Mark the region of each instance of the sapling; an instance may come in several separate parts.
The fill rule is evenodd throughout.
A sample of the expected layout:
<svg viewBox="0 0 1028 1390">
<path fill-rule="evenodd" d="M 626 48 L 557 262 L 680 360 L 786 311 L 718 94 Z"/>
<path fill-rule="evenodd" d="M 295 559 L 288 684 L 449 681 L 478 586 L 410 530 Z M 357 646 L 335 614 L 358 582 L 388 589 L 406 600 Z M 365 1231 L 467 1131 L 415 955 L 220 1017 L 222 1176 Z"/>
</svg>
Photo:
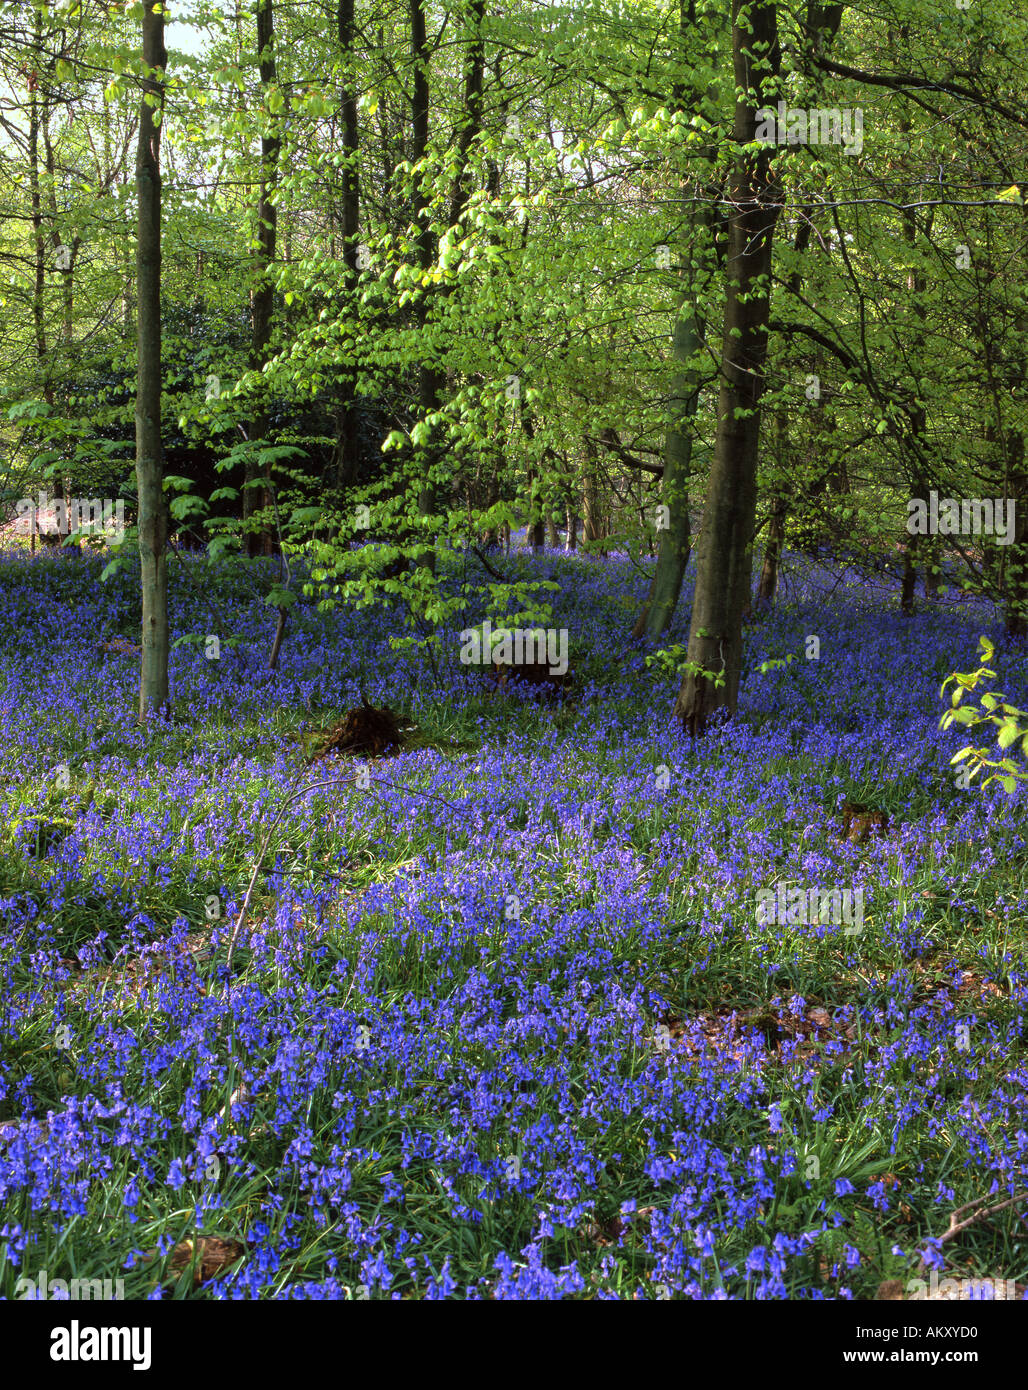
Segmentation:
<svg viewBox="0 0 1028 1390">
<path fill-rule="evenodd" d="M 946 729 L 956 722 L 969 729 L 992 723 L 999 729 L 995 739 L 1001 750 L 1012 749 L 1019 741 L 1022 755 L 1028 758 L 1028 713 L 1008 703 L 1002 693 L 987 691 L 979 698 L 982 714 L 970 706 L 960 705 L 966 691 L 975 691 L 983 680 L 996 678 L 996 672 L 983 663 L 993 660 L 994 644 L 983 635 L 979 640 L 979 656 L 982 663 L 976 671 L 968 673 L 954 673 L 947 677 L 940 690 L 940 698 L 944 697 L 948 685 L 955 683 L 950 696 L 952 707 L 943 714 L 940 720 L 940 728 Z M 1010 795 L 1016 790 L 1018 782 L 1028 781 L 1028 768 L 1008 756 L 1001 759 L 989 759 L 990 748 L 967 745 L 950 758 L 951 764 L 967 762 L 968 782 L 984 768 L 994 768 L 994 772 L 980 784 L 984 787 L 996 779 Z"/>
</svg>

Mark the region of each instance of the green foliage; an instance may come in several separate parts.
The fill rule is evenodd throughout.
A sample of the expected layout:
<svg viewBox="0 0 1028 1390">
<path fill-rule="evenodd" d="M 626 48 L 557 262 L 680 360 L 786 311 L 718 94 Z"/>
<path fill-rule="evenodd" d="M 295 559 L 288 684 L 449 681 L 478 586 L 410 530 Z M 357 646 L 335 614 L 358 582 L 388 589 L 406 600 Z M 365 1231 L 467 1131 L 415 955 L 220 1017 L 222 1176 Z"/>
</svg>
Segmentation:
<svg viewBox="0 0 1028 1390">
<path fill-rule="evenodd" d="M 680 678 L 685 675 L 691 675 L 699 679 L 705 679 L 720 689 L 725 683 L 724 671 L 710 671 L 687 658 L 687 648 L 680 644 L 675 644 L 670 647 L 661 649 L 646 656 L 646 665 L 659 671 L 662 675 Z"/>
<path fill-rule="evenodd" d="M 996 672 L 985 665 L 994 657 L 994 644 L 983 635 L 979 640 L 979 655 L 981 663 L 974 672 L 950 674 L 942 684 L 939 697 L 944 697 L 947 687 L 954 684 L 950 696 L 951 708 L 940 718 L 940 727 L 947 729 L 955 723 L 969 730 L 991 725 L 998 731 L 994 736 L 1000 750 L 1009 750 L 1019 743 L 1021 754 L 1028 759 L 1028 712 L 1007 703 L 1002 693 L 987 691 L 978 698 L 982 712 L 961 703 L 965 694 L 975 691 L 983 681 L 996 679 Z M 980 784 L 984 787 L 996 779 L 1012 795 L 1020 781 L 1028 781 L 1028 767 L 1008 756 L 1001 759 L 990 758 L 988 746 L 976 747 L 968 745 L 957 752 L 951 760 L 952 764 L 967 763 L 969 781 L 986 768 L 996 769 Z"/>
</svg>

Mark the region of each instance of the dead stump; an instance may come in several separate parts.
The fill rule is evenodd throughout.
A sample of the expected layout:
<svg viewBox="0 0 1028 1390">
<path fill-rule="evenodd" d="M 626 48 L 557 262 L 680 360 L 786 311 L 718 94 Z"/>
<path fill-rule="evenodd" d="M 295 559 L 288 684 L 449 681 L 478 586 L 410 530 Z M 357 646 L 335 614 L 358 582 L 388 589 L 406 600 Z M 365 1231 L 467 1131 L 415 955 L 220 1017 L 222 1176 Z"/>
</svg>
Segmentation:
<svg viewBox="0 0 1028 1390">
<path fill-rule="evenodd" d="M 360 707 L 350 710 L 335 724 L 320 735 L 316 752 L 310 761 L 333 753 L 367 756 L 375 756 L 399 748 L 403 742 L 403 736 L 396 716 L 386 707 L 376 708 L 365 700 Z"/>
</svg>

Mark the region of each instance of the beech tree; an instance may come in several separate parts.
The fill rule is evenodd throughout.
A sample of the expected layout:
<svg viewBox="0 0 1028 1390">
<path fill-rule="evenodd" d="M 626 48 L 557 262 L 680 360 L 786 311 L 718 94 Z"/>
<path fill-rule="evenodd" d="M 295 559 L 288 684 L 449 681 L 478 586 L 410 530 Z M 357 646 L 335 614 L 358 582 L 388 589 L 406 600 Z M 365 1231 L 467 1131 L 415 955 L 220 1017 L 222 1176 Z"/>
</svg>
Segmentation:
<svg viewBox="0 0 1028 1390">
<path fill-rule="evenodd" d="M 703 517 L 685 674 L 674 710 L 691 734 L 702 734 L 715 708 L 735 709 L 741 670 L 743 613 L 749 601 L 752 572 L 752 543 L 756 504 L 756 480 L 765 361 L 769 334 L 773 239 L 782 196 L 771 175 L 771 149 L 756 142 L 757 110 L 777 102 L 780 64 L 777 5 L 760 0 L 732 0 L 732 51 L 736 92 L 734 126 L 735 160 L 731 175 L 725 272 L 726 285 L 717 430 Z"/>
<path fill-rule="evenodd" d="M 136 166 L 138 213 L 136 265 L 137 328 L 136 461 L 139 551 L 141 561 L 142 647 L 139 718 L 169 711 L 168 657 L 169 653 L 167 548 L 168 518 L 163 489 L 163 445 L 161 427 L 161 395 L 162 389 L 161 204 L 160 138 L 164 104 L 164 76 L 167 65 L 163 4 L 147 3 L 144 8 L 142 35 L 143 70 Z"/>
</svg>

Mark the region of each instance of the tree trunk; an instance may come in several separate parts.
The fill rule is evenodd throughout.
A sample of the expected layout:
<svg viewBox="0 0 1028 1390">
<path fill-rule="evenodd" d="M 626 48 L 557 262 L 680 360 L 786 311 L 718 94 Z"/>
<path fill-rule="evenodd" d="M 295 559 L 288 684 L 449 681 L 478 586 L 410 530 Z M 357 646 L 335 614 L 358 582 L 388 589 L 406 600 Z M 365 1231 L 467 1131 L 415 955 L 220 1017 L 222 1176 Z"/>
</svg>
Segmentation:
<svg viewBox="0 0 1028 1390">
<path fill-rule="evenodd" d="M 527 523 L 528 541 L 534 553 L 541 553 L 545 546 L 545 524 L 542 508 L 541 492 L 543 483 L 541 471 L 537 471 L 535 466 L 529 465 L 527 473 L 528 493 L 528 512 Z M 530 444 L 535 439 L 535 429 L 530 408 L 521 407 L 520 418 L 523 432 Z"/>
<path fill-rule="evenodd" d="M 122 327 L 124 336 L 127 340 L 132 334 L 135 321 L 135 307 L 129 249 L 125 240 L 119 239 L 119 262 L 122 269 Z"/>
<path fill-rule="evenodd" d="M 141 720 L 154 713 L 169 713 L 168 657 L 169 651 L 167 573 L 167 515 L 163 492 L 163 450 L 161 432 L 161 236 L 160 120 L 164 107 L 164 73 L 167 63 L 163 7 L 147 3 L 143 15 L 143 61 L 147 68 L 140 111 L 136 167 L 138 218 L 136 266 L 138 375 L 135 412 L 139 550 L 141 555 L 142 647 L 139 716 Z M 161 69 L 159 79 L 151 75 L 153 69 Z"/>
<path fill-rule="evenodd" d="M 351 68 L 351 75 L 346 76 L 341 103 L 343 130 L 342 206 L 343 262 L 347 290 L 356 288 L 358 273 L 360 196 L 358 99 L 355 70 Z M 340 382 L 343 397 L 336 415 L 337 441 L 334 465 L 334 485 L 342 493 L 354 484 L 359 474 L 359 411 L 355 402 L 356 383 L 352 373 L 343 372 Z M 353 63 L 356 32 L 354 0 L 337 0 L 337 37 L 341 61 L 346 65 Z"/>
<path fill-rule="evenodd" d="M 449 218 L 451 226 L 457 225 L 466 208 L 470 192 L 467 181 L 467 163 L 473 141 L 482 132 L 483 97 L 485 66 L 485 43 L 484 34 L 485 0 L 470 0 L 467 19 L 470 32 L 470 40 L 464 78 L 464 101 L 465 121 L 456 140 L 457 165 L 452 194 Z"/>
<path fill-rule="evenodd" d="M 601 541 L 603 532 L 600 509 L 595 454 L 593 447 L 587 440 L 585 447 L 585 454 L 583 464 L 583 486 L 582 490 L 584 527 L 583 538 L 585 543 L 595 543 Z"/>
<path fill-rule="evenodd" d="M 672 380 L 669 422 L 665 438 L 662 504 L 668 508 L 667 527 L 661 529 L 657 560 L 648 598 L 636 621 L 632 636 L 656 640 L 669 628 L 674 614 L 691 552 L 689 501 L 689 482 L 691 474 L 692 440 L 691 424 L 696 414 L 700 393 L 696 370 L 690 364 L 702 341 L 695 300 L 690 293 L 683 301 L 674 325 L 672 350 L 677 369 Z"/>
<path fill-rule="evenodd" d="M 269 272 L 276 255 L 277 209 L 272 196 L 277 178 L 281 141 L 277 133 L 262 134 L 256 258 L 257 284 L 252 296 L 252 329 L 250 363 L 252 370 L 259 373 L 266 362 L 272 323 L 274 286 Z M 270 464 L 263 467 L 262 486 L 256 486 L 260 472 L 255 450 L 247 458 L 243 509 L 244 519 L 252 516 L 259 504 L 265 515 L 261 530 L 247 532 L 247 547 L 250 555 L 271 554 L 274 547 L 274 528 L 268 516 L 273 504 Z M 265 93 L 277 82 L 273 0 L 257 0 L 256 27 L 261 83 Z M 269 424 L 264 407 L 259 407 L 250 433 L 251 445 L 267 444 Z"/>
<path fill-rule="evenodd" d="M 757 593 L 756 605 L 758 609 L 772 608 L 776 596 L 780 561 L 785 535 L 785 525 L 788 507 L 787 501 L 783 494 L 778 493 L 773 500 Z"/>
<path fill-rule="evenodd" d="M 769 331 L 770 276 L 779 193 L 769 183 L 770 150 L 764 146 L 747 153 L 743 147 L 756 141 L 756 110 L 776 101 L 779 58 L 776 0 L 733 0 L 733 60 L 736 91 L 734 138 L 738 150 L 732 172 L 726 260 L 726 295 L 717 430 L 698 552 L 697 577 L 687 654 L 688 666 L 674 710 L 691 736 L 701 735 L 715 710 L 735 711 L 741 670 L 743 614 L 750 597 L 761 401 Z"/>
<path fill-rule="evenodd" d="M 1009 548 L 1005 575 L 1007 594 L 1005 609 L 1005 629 L 1008 636 L 1020 639 L 1028 637 L 1028 474 L 1024 436 L 1019 430 L 1011 429 L 1007 435 L 1007 476 L 1006 493 L 1009 506 L 1014 505 L 1014 539 Z"/>
<path fill-rule="evenodd" d="M 469 150 L 482 129 L 485 52 L 484 22 L 485 0 L 471 0 L 466 11 L 469 43 L 464 73 L 464 122 L 456 138 L 456 168 L 450 197 L 449 224 L 456 225 L 466 209 L 469 193 L 466 178 Z M 412 164 L 423 160 L 428 152 L 430 125 L 429 51 L 426 28 L 426 0 L 410 0 L 411 53 L 413 62 L 412 115 L 413 137 Z M 427 175 L 420 175 L 416 184 L 414 206 L 419 265 L 426 271 L 433 265 L 437 252 L 436 241 L 428 222 Z M 419 370 L 418 406 L 422 421 L 438 411 L 446 379 L 445 374 L 429 360 L 427 351 Z M 438 462 L 438 448 L 430 439 L 425 451 L 425 480 L 419 492 L 419 512 L 422 518 L 433 516 L 440 506 L 440 490 L 435 475 Z M 419 306 L 419 322 L 423 333 L 429 316 L 429 300 L 423 297 Z M 435 572 L 435 553 L 431 550 L 418 562 Z M 444 287 L 437 296 L 443 300 L 448 292 Z"/>
<path fill-rule="evenodd" d="M 925 555 L 925 569 L 926 575 L 937 548 L 934 541 L 909 533 L 904 549 L 904 566 L 900 602 L 900 613 L 911 617 L 915 612 L 915 603 L 918 560 L 921 555 Z M 925 409 L 916 406 L 911 415 L 910 434 L 914 444 L 913 453 L 916 477 L 909 497 L 928 503 L 927 483 L 919 474 L 927 421 Z M 912 297 L 914 311 L 920 325 L 924 325 L 926 314 L 924 300 L 925 278 L 914 270 L 907 275 L 907 288 Z M 917 238 L 917 221 L 912 209 L 906 208 L 902 211 L 904 240 L 913 256 Z M 899 123 L 900 134 L 909 135 L 910 123 L 902 118 Z M 914 390 L 920 395 L 920 384 L 914 381 Z M 902 27 L 900 36 L 906 41 L 907 31 Z"/>
<path fill-rule="evenodd" d="M 430 95 L 428 71 L 429 57 L 426 27 L 426 0 L 410 0 L 411 55 L 413 63 L 412 114 L 413 137 L 411 163 L 416 165 L 427 156 L 429 139 Z M 428 218 L 429 206 L 426 173 L 417 176 L 414 200 L 414 219 L 417 230 L 418 265 L 426 272 L 435 260 L 435 241 Z M 437 368 L 423 358 L 419 371 L 418 406 L 422 421 L 437 410 L 443 379 Z M 424 519 L 434 515 L 437 507 L 436 487 L 433 476 L 435 468 L 435 451 L 430 441 L 424 452 L 424 480 L 419 493 L 419 514 Z M 418 309 L 419 327 L 424 338 L 428 314 L 428 302 L 423 289 Z M 419 559 L 419 563 L 434 572 L 434 551 L 430 550 Z"/>
<path fill-rule="evenodd" d="M 39 158 L 40 111 L 34 72 L 30 84 L 29 123 L 28 141 L 29 147 L 29 177 L 34 250 L 33 322 L 36 353 L 44 399 L 52 407 L 54 399 L 49 367 L 45 320 L 44 297 L 46 265 L 46 249 L 43 229 Z M 34 11 L 33 30 L 35 52 L 42 52 L 42 9 Z M 44 103 L 43 124 L 47 118 L 47 109 Z"/>
<path fill-rule="evenodd" d="M 679 253 L 682 258 L 684 288 L 673 323 L 672 350 L 673 366 L 661 488 L 662 505 L 668 507 L 668 525 L 660 530 L 657 561 L 650 590 L 631 635 L 656 640 L 666 632 L 672 622 L 691 552 L 691 526 L 689 503 L 693 435 L 692 428 L 700 400 L 700 374 L 694 358 L 703 345 L 705 327 L 696 279 L 711 245 L 712 217 L 710 205 L 693 197 L 697 190 L 683 181 L 682 194 L 683 227 Z M 692 44 L 689 36 L 696 23 L 695 0 L 680 0 L 679 23 L 683 59 Z M 676 85 L 671 108 L 684 112 L 688 106 L 685 86 Z M 693 93 L 694 105 L 700 93 Z"/>
<path fill-rule="evenodd" d="M 920 537 L 916 534 L 908 533 L 903 548 L 903 570 L 900 597 L 900 612 L 906 616 L 912 616 L 915 612 L 915 604 L 917 569 L 917 551 Z M 921 486 L 915 486 L 910 493 L 911 500 L 927 501 L 927 491 Z"/>
</svg>

